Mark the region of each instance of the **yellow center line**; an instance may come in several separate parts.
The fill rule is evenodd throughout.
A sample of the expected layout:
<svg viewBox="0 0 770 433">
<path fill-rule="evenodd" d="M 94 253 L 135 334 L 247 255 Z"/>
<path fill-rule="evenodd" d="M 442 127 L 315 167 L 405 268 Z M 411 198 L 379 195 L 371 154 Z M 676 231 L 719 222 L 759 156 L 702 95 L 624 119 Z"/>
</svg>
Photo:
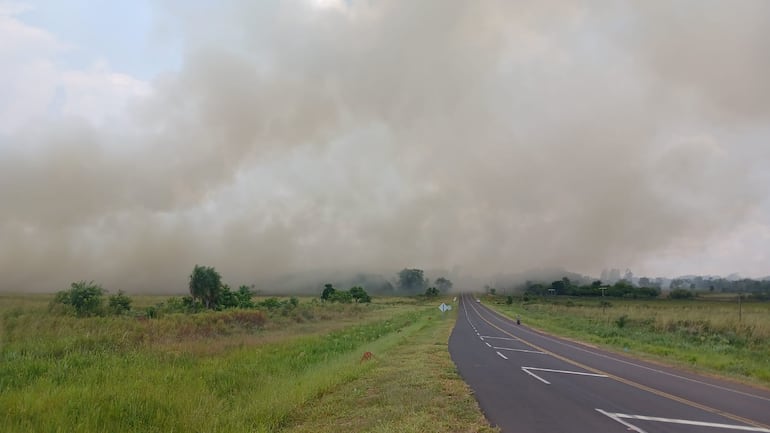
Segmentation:
<svg viewBox="0 0 770 433">
<path fill-rule="evenodd" d="M 711 413 L 715 414 L 756 427 L 770 429 L 768 425 L 727 412 L 680 397 L 639 383 L 581 363 L 558 354 L 523 339 L 496 325 L 479 313 L 475 306 L 471 303 L 470 305 L 481 319 L 494 328 L 516 340 L 532 348 L 543 352 L 569 364 L 595 373 L 605 375 L 609 378 L 641 390 Z M 508 322 L 509 318 L 488 307 L 486 310 Z"/>
</svg>

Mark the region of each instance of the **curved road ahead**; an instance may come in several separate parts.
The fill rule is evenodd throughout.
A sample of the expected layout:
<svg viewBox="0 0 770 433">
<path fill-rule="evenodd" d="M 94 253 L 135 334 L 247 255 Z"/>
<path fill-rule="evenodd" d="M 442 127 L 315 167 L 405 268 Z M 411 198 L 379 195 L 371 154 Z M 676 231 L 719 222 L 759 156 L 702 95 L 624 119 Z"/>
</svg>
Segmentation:
<svg viewBox="0 0 770 433">
<path fill-rule="evenodd" d="M 514 322 L 477 302 L 470 295 L 462 295 L 459 304 L 458 319 L 449 341 L 449 351 L 461 375 L 473 390 L 480 405 L 490 422 L 505 432 L 535 433 L 540 432 L 605 433 L 634 431 L 640 433 L 676 432 L 686 433 L 705 432 L 721 433 L 742 432 L 770 432 L 770 391 L 694 374 L 638 360 L 541 333 Z"/>
</svg>

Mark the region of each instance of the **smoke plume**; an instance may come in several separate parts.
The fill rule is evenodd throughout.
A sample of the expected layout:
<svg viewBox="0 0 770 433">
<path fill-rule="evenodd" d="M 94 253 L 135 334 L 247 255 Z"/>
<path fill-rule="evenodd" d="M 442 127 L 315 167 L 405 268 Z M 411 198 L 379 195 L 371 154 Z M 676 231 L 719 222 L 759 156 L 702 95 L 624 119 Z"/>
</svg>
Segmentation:
<svg viewBox="0 0 770 433">
<path fill-rule="evenodd" d="M 80 279 L 101 281 L 110 290 L 182 292 L 194 264 L 214 265 L 231 284 L 262 284 L 282 274 L 316 270 L 392 273 L 404 267 L 459 269 L 474 276 L 556 266 L 596 275 L 604 267 L 633 267 L 647 273 L 763 271 L 758 267 L 735 268 L 739 258 L 726 258 L 716 270 L 699 269 L 699 261 L 721 241 L 754 226 L 770 241 L 766 175 L 770 113 L 770 2 L 592 2 L 590 7 L 558 2 L 458 1 L 295 1 L 281 2 L 236 1 L 210 7 L 168 2 L 157 5 L 157 21 L 179 32 L 184 52 L 181 66 L 142 85 L 110 75 L 112 83 L 139 89 L 128 97 L 93 95 L 115 102 L 114 111 L 97 118 L 74 109 L 0 124 L 0 291 L 52 291 Z M 0 85 L 0 113 L 13 113 L 13 83 Z M 0 44 L 1 62 L 24 62 L 26 54 Z M 9 14 L 0 23 L 19 22 Z"/>
</svg>

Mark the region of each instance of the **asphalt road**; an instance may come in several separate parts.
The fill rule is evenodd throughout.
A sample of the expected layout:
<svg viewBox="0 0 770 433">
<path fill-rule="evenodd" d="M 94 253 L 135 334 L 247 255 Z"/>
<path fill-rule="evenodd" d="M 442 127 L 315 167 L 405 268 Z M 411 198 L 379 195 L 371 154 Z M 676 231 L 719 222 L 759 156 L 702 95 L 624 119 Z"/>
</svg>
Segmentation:
<svg viewBox="0 0 770 433">
<path fill-rule="evenodd" d="M 491 423 L 510 433 L 564 432 L 577 433 L 631 432 L 646 433 L 673 432 L 689 433 L 770 432 L 770 391 L 682 371 L 620 355 L 538 332 L 501 316 L 467 294 L 459 298 L 458 319 L 449 341 L 449 351 L 461 375 L 473 390 L 481 408 Z"/>
</svg>

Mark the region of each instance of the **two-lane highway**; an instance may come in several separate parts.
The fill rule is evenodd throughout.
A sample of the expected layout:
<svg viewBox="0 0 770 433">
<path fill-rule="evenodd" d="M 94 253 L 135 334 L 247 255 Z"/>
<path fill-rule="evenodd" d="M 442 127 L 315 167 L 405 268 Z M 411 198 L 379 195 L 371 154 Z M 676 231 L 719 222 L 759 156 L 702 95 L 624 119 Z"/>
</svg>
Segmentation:
<svg viewBox="0 0 770 433">
<path fill-rule="evenodd" d="M 449 341 L 449 351 L 460 373 L 473 390 L 482 409 L 491 423 L 500 427 L 503 432 L 634 432 L 643 433 L 674 432 L 689 433 L 707 431 L 715 433 L 746 432 L 770 432 L 770 391 L 708 377 L 704 377 L 649 363 L 541 333 L 520 325 L 477 302 L 467 294 L 460 298 L 458 319 Z"/>
</svg>

